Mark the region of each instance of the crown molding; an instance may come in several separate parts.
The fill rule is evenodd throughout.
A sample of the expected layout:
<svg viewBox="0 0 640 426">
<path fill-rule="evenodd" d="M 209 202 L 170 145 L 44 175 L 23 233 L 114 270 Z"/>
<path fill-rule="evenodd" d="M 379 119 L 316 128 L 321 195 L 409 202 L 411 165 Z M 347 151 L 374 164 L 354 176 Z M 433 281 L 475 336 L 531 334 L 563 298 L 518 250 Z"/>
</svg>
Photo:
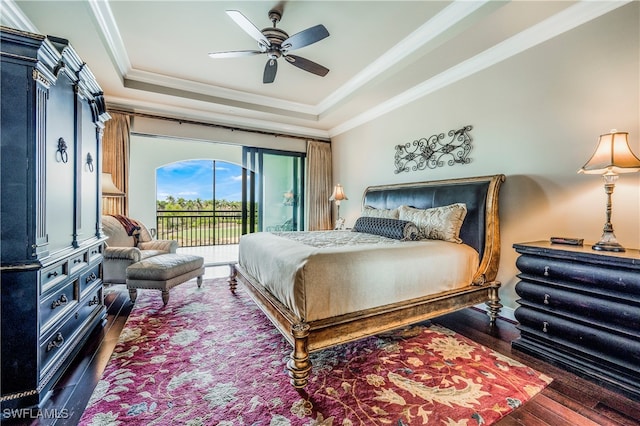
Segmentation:
<svg viewBox="0 0 640 426">
<path fill-rule="evenodd" d="M 108 1 L 102 0 L 88 0 L 89 5 L 100 30 L 105 43 L 114 63 L 119 71 L 122 79 L 131 71 L 132 67 L 129 57 L 118 27 Z"/>
<path fill-rule="evenodd" d="M 408 90 L 386 101 L 379 104 L 359 115 L 329 130 L 329 135 L 333 137 L 373 120 L 396 109 L 406 105 L 427 95 L 487 68 L 535 46 L 614 10 L 634 0 L 614 1 L 591 1 L 585 0 L 567 8 L 547 19 L 505 40 L 469 59 L 460 63 Z"/>
<path fill-rule="evenodd" d="M 319 114 L 318 108 L 310 105 L 259 95 L 252 94 L 245 92 L 177 78 L 150 72 L 133 69 L 125 76 L 125 81 L 127 80 L 175 89 L 196 94 L 203 95 L 213 98 L 219 98 L 218 101 L 224 105 L 225 99 L 229 99 L 238 103 L 242 103 L 256 105 L 268 110 L 276 110 L 276 113 L 285 115 L 306 116 L 306 119 L 316 121 Z M 229 106 L 233 106 L 232 102 Z"/>
<path fill-rule="evenodd" d="M 480 1 L 466 1 L 456 0 L 404 39 L 398 43 L 350 80 L 319 103 L 318 108 L 321 114 L 325 112 L 350 95 L 358 89 L 422 47 L 444 33 L 454 25 L 471 15 L 480 8 L 489 2 L 488 0 Z"/>
<path fill-rule="evenodd" d="M 274 121 L 266 117 L 264 119 L 243 117 L 231 114 L 226 114 L 172 105 L 166 105 L 155 102 L 143 102 L 126 98 L 107 96 L 105 98 L 109 110 L 114 109 L 124 112 L 138 113 L 178 119 L 183 118 L 186 120 L 197 121 L 204 123 L 221 124 L 260 130 L 265 130 L 273 132 L 329 140 L 329 135 L 327 131 L 298 125 L 279 122 Z"/>
<path fill-rule="evenodd" d="M 4 22 L 6 19 L 6 25 L 16 29 L 33 33 L 39 33 L 37 27 L 26 17 L 22 11 L 13 0 L 2 0 L 1 9 L 2 7 L 2 18 Z"/>
</svg>

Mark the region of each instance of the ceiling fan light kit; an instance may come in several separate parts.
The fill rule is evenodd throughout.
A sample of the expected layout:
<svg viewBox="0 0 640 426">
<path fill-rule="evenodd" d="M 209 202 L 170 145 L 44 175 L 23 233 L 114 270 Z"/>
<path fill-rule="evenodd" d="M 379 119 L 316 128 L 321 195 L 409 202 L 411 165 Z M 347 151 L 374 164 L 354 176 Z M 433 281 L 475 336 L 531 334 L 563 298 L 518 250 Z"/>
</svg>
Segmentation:
<svg viewBox="0 0 640 426">
<path fill-rule="evenodd" d="M 321 24 L 307 29 L 290 36 L 283 30 L 275 26 L 282 17 L 282 11 L 273 8 L 268 15 L 274 26 L 260 30 L 240 12 L 236 10 L 225 11 L 244 31 L 257 41 L 259 50 L 230 51 L 209 53 L 210 57 L 215 59 L 248 56 L 259 54 L 267 54 L 268 58 L 263 75 L 263 83 L 274 83 L 277 71 L 277 59 L 283 57 L 289 63 L 303 70 L 319 76 L 324 76 L 329 72 L 328 68 L 300 56 L 290 55 L 289 51 L 301 48 L 317 42 L 329 36 L 327 29 Z"/>
</svg>

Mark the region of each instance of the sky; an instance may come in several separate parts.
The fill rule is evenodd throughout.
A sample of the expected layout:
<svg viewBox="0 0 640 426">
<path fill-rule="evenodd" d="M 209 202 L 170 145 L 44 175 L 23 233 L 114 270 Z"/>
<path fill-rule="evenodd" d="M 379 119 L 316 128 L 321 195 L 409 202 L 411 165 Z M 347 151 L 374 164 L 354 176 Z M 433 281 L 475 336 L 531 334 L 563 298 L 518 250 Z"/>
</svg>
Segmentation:
<svg viewBox="0 0 640 426">
<path fill-rule="evenodd" d="M 170 195 L 177 199 L 194 200 L 199 198 L 203 200 L 213 200 L 213 160 L 190 160 L 169 164 L 156 170 L 156 199 L 163 202 Z M 216 199 L 231 201 L 241 201 L 241 195 L 242 185 L 241 166 L 234 164 L 220 161 L 216 161 Z"/>
</svg>

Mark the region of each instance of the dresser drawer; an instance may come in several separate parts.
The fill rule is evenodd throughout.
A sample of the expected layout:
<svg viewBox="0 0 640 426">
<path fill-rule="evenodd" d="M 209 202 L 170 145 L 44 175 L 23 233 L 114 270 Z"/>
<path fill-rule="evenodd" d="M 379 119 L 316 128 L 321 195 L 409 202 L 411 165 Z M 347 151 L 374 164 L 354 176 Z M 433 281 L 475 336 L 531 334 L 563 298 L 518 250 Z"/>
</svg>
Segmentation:
<svg viewBox="0 0 640 426">
<path fill-rule="evenodd" d="M 90 289 L 86 297 L 82 298 L 80 302 L 80 308 L 79 315 L 85 319 L 90 317 L 96 310 L 101 310 L 104 304 L 103 299 L 103 285 L 97 285 Z"/>
<path fill-rule="evenodd" d="M 629 301 L 601 296 L 596 297 L 570 289 L 565 289 L 561 287 L 545 286 L 523 280 L 516 284 L 516 293 L 523 298 L 517 302 L 523 305 L 532 306 L 542 311 L 548 311 L 554 313 L 563 314 L 575 318 L 579 318 L 586 322 L 597 322 L 600 326 L 619 330 L 635 336 L 640 340 L 640 306 Z"/>
<path fill-rule="evenodd" d="M 41 294 L 45 293 L 51 288 L 57 285 L 68 278 L 69 274 L 68 268 L 68 264 L 65 260 L 43 268 L 40 272 Z"/>
<path fill-rule="evenodd" d="M 569 320 L 525 306 L 520 306 L 515 312 L 515 318 L 521 323 L 518 327 L 528 339 L 540 339 L 551 349 L 556 345 L 572 347 L 577 350 L 594 355 L 617 365 L 623 366 L 634 371 L 640 371 L 640 340 L 628 335 L 620 333 L 613 333 L 608 330 L 602 330 L 596 327 Z"/>
<path fill-rule="evenodd" d="M 88 332 L 85 328 L 91 319 L 101 311 L 103 310 L 102 297 L 103 290 L 101 285 L 97 285 L 92 288 L 86 297 L 81 300 L 80 305 L 61 322 L 49 332 L 42 334 L 43 337 L 40 342 L 40 348 L 41 378 L 46 377 L 50 368 L 54 366 L 71 352 L 73 352 L 72 347 L 77 344 L 79 339 Z"/>
<path fill-rule="evenodd" d="M 539 279 L 543 281 L 564 281 L 575 284 L 581 287 L 595 291 L 602 291 L 611 290 L 628 295 L 640 295 L 640 274 L 637 269 L 609 268 L 599 265 L 567 260 L 523 254 L 516 260 L 516 265 L 524 277 L 531 280 Z"/>
<path fill-rule="evenodd" d="M 58 319 L 76 307 L 78 303 L 78 278 L 66 283 L 58 288 L 53 288 L 49 294 L 41 299 L 40 304 L 39 314 L 41 329 L 41 333 L 45 333 L 55 322 Z"/>
<path fill-rule="evenodd" d="M 88 261 L 91 263 L 103 255 L 104 246 L 103 244 L 99 244 L 90 248 L 88 252 Z"/>
<path fill-rule="evenodd" d="M 68 317 L 63 323 L 59 323 L 51 332 L 43 336 L 40 343 L 41 378 L 45 378 L 51 368 L 55 365 L 57 361 L 66 358 L 66 355 L 78 330 L 81 323 L 75 314 Z"/>
<path fill-rule="evenodd" d="M 102 275 L 101 271 L 102 263 L 98 263 L 90 268 L 81 275 L 80 280 L 80 297 L 84 297 L 84 294 L 88 288 L 92 287 L 95 282 L 99 280 Z"/>
<path fill-rule="evenodd" d="M 69 262 L 71 274 L 75 273 L 80 270 L 84 268 L 88 265 L 89 261 L 89 252 L 90 251 L 86 250 L 75 255 L 69 258 Z"/>
</svg>

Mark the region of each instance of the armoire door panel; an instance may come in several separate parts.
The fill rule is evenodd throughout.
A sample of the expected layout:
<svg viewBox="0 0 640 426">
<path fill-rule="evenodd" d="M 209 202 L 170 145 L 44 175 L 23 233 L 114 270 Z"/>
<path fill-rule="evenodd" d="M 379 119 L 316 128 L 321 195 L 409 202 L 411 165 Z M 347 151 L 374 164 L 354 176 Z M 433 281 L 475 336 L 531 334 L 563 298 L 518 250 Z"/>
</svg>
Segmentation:
<svg viewBox="0 0 640 426">
<path fill-rule="evenodd" d="M 88 239 L 95 238 L 96 230 L 96 225 L 99 220 L 97 205 L 95 202 L 85 202 L 85 200 L 95 200 L 95 194 L 99 192 L 98 186 L 99 164 L 99 156 L 97 138 L 96 126 L 91 119 L 92 113 L 88 102 L 82 102 L 79 112 L 82 118 L 79 122 L 79 142 L 82 148 L 81 150 L 84 163 L 79 174 L 80 178 L 78 185 L 78 210 L 79 214 L 76 220 L 76 233 L 79 244 L 81 244 Z M 87 164 L 88 159 L 92 159 L 92 165 Z"/>
<path fill-rule="evenodd" d="M 47 106 L 46 129 L 46 212 L 46 227 L 48 236 L 50 253 L 54 253 L 72 246 L 74 230 L 73 226 L 74 210 L 74 170 L 76 158 L 75 153 L 75 124 L 67 117 L 73 117 L 75 100 L 73 84 L 65 74 L 61 73 L 56 84 L 49 89 L 49 97 Z"/>
</svg>

